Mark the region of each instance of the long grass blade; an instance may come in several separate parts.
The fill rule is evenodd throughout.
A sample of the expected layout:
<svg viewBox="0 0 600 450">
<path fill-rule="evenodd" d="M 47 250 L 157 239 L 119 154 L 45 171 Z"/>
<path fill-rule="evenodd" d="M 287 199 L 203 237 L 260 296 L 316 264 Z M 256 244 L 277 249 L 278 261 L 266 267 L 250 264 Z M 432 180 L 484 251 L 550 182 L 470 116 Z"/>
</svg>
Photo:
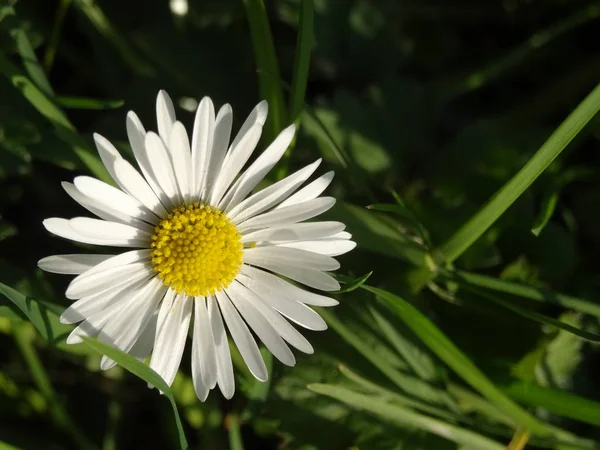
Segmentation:
<svg viewBox="0 0 600 450">
<path fill-rule="evenodd" d="M 265 6 L 263 0 L 243 0 L 248 20 L 257 69 L 259 76 L 259 88 L 262 99 L 267 100 L 269 105 L 269 113 L 265 127 L 265 139 L 270 142 L 286 124 L 286 113 L 284 103 L 283 92 L 280 81 L 281 78 L 273 38 L 270 27 Z"/>
<path fill-rule="evenodd" d="M 571 141 L 594 116 L 600 109 L 600 83 L 577 107 L 556 130 L 520 171 L 499 190 L 485 205 L 444 244 L 437 251 L 437 258 L 448 263 L 453 262 L 465 252 L 522 194 L 567 146 Z"/>
<path fill-rule="evenodd" d="M 292 121 L 296 121 L 304 107 L 307 83 L 310 64 L 310 57 L 313 43 L 314 23 L 314 5 L 313 0 L 302 0 L 299 22 L 298 35 L 296 44 L 294 69 L 291 88 L 290 101 L 290 117 Z"/>
<path fill-rule="evenodd" d="M 413 306 L 402 298 L 383 290 L 363 284 L 362 288 L 374 294 L 386 302 L 398 316 L 423 342 L 434 353 L 452 369 L 464 380 L 492 402 L 500 409 L 512 417 L 516 424 L 530 428 L 535 433 L 541 435 L 548 435 L 549 431 L 544 424 L 514 402 L 499 390 L 433 323 Z"/>
</svg>

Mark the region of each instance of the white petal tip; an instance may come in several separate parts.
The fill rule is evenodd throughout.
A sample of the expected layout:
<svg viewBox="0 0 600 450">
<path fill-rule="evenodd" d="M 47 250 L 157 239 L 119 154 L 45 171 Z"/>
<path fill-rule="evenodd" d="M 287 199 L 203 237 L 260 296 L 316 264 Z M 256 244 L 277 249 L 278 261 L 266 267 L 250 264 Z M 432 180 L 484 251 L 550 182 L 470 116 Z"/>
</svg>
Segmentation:
<svg viewBox="0 0 600 450">
<path fill-rule="evenodd" d="M 83 341 L 83 340 L 79 335 L 75 335 L 71 334 L 71 336 L 70 334 L 66 340 L 66 343 L 71 345 L 76 344 L 82 343 Z"/>
</svg>

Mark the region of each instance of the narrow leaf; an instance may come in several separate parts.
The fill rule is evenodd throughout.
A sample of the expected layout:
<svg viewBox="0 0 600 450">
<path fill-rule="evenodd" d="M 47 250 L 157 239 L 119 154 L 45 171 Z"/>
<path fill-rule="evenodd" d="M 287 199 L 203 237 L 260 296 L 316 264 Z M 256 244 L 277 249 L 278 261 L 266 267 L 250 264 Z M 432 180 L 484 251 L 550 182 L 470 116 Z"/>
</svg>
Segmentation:
<svg viewBox="0 0 600 450">
<path fill-rule="evenodd" d="M 339 275 L 338 278 L 344 283 L 344 287 L 337 291 L 332 291 L 328 293 L 334 295 L 346 293 L 351 292 L 357 289 L 368 280 L 371 275 L 372 275 L 373 271 L 371 271 L 358 278 L 354 279 L 344 276 Z"/>
<path fill-rule="evenodd" d="M 404 427 L 420 429 L 442 437 L 456 443 L 480 450 L 503 450 L 506 448 L 501 444 L 475 432 L 420 414 L 398 405 L 392 405 L 380 398 L 370 395 L 363 395 L 342 387 L 324 384 L 312 384 L 307 387 L 312 391 L 333 398 L 358 410 L 365 410 L 385 419 Z"/>
<path fill-rule="evenodd" d="M 408 302 L 401 298 L 384 290 L 365 285 L 362 288 L 376 295 L 387 303 L 398 316 L 433 352 L 462 378 L 473 387 L 511 417 L 518 424 L 528 427 L 535 433 L 542 435 L 547 435 L 548 431 L 545 425 L 507 397 L 447 338 L 429 319 Z"/>
<path fill-rule="evenodd" d="M 294 67 L 290 99 L 290 117 L 293 122 L 297 119 L 304 106 L 305 97 L 310 63 L 310 58 L 313 42 L 313 33 L 314 9 L 313 0 L 303 0 L 301 6 L 298 33 L 296 45 Z"/>
<path fill-rule="evenodd" d="M 84 98 L 80 97 L 58 96 L 56 99 L 57 104 L 65 108 L 78 109 L 90 109 L 94 110 L 109 109 L 115 109 L 123 106 L 124 102 L 123 100 L 99 99 Z"/>
<path fill-rule="evenodd" d="M 182 449 L 187 449 L 188 445 L 173 393 L 165 381 L 152 369 L 132 356 L 127 354 L 112 346 L 89 337 L 83 337 L 84 343 L 97 352 L 110 358 L 127 370 L 160 390 L 169 400 L 173 409 L 174 414 L 179 437 L 180 445 Z"/>
<path fill-rule="evenodd" d="M 439 249 L 439 257 L 446 262 L 453 262 L 460 256 L 506 211 L 568 145 L 571 141 L 594 116 L 600 109 L 600 83 L 577 107 L 556 130 L 520 171 L 510 180 L 465 224 Z"/>
<path fill-rule="evenodd" d="M 545 193 L 541 204 L 540 211 L 534 222 L 531 230 L 534 235 L 538 236 L 549 221 L 553 214 L 555 210 L 558 200 L 558 193 L 555 187 L 551 188 Z"/>
<path fill-rule="evenodd" d="M 367 206 L 367 209 L 371 210 L 387 212 L 393 213 L 397 215 L 402 218 L 410 224 L 419 235 L 419 236 L 425 243 L 429 243 L 429 237 L 428 233 L 425 229 L 421 223 L 413 213 L 407 208 L 401 204 L 374 204 Z"/>
<path fill-rule="evenodd" d="M 281 78 L 273 40 L 265 6 L 263 0 L 243 0 L 248 20 L 257 69 L 259 73 L 259 87 L 261 98 L 268 101 L 270 111 L 265 126 L 265 139 L 271 142 L 283 127 L 286 121 L 286 113 L 284 105 L 283 92 L 280 81 Z"/>
</svg>

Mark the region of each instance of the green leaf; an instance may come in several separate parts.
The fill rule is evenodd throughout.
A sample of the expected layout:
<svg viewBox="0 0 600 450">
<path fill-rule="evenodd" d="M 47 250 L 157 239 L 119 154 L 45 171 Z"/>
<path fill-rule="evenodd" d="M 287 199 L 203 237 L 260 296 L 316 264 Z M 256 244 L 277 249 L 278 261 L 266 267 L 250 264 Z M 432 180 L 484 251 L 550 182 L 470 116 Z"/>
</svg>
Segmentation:
<svg viewBox="0 0 600 450">
<path fill-rule="evenodd" d="M 259 73 L 259 87 L 261 97 L 269 102 L 269 113 L 265 127 L 265 139 L 270 143 L 281 130 L 286 122 L 286 113 L 284 105 L 283 92 L 280 80 L 279 68 L 273 40 L 265 6 L 263 0 L 243 0 L 248 20 L 257 69 Z"/>
<path fill-rule="evenodd" d="M 538 236 L 546 225 L 552 216 L 555 210 L 558 200 L 558 193 L 555 187 L 551 188 L 545 193 L 541 204 L 540 211 L 534 222 L 531 230 L 534 235 Z"/>
<path fill-rule="evenodd" d="M 304 102 L 310 64 L 310 58 L 313 42 L 313 35 L 314 7 L 313 0 L 303 0 L 301 7 L 299 20 L 298 35 L 296 45 L 294 67 L 290 98 L 290 117 L 292 121 L 296 120 L 304 107 Z"/>
<path fill-rule="evenodd" d="M 418 337 L 422 340 L 425 345 L 469 384 L 496 405 L 500 409 L 512 417 L 517 424 L 530 428 L 535 434 L 544 435 L 549 433 L 545 425 L 507 397 L 447 338 L 429 319 L 408 302 L 401 298 L 384 290 L 365 285 L 362 288 L 376 295 L 386 302 L 391 308 Z"/>
<path fill-rule="evenodd" d="M 391 405 L 382 398 L 371 395 L 365 395 L 357 393 L 349 389 L 337 386 L 322 384 L 312 384 L 307 387 L 312 391 L 333 398 L 359 410 L 365 410 L 385 419 L 404 427 L 420 429 L 442 437 L 456 443 L 480 450 L 504 450 L 505 446 L 482 435 L 436 419 L 420 414 L 398 405 Z"/>
<path fill-rule="evenodd" d="M 600 109 L 600 85 L 598 85 L 578 106 L 556 130 L 519 172 L 508 182 L 438 250 L 439 258 L 447 262 L 453 262 L 461 255 L 506 211 L 568 145 L 571 141 L 594 116 Z"/>
<path fill-rule="evenodd" d="M 7 285 L 0 283 L 0 293 L 13 303 L 31 322 L 39 332 L 47 341 L 55 344 L 65 339 L 72 329 L 71 326 L 60 323 L 58 315 L 54 309 L 46 304 L 20 293 Z"/>
<path fill-rule="evenodd" d="M 595 316 L 600 318 L 600 305 L 584 300 L 564 294 L 558 293 L 543 289 L 518 283 L 501 280 L 493 277 L 462 271 L 455 271 L 452 278 L 455 281 L 464 283 L 514 295 L 540 302 L 546 302 Z"/>
<path fill-rule="evenodd" d="M 378 211 L 389 212 L 393 213 L 406 220 L 417 232 L 426 245 L 430 243 L 429 235 L 421 223 L 413 213 L 407 208 L 401 204 L 374 204 L 367 206 L 367 209 Z"/>
<path fill-rule="evenodd" d="M 344 283 L 344 287 L 337 291 L 332 291 L 328 293 L 330 294 L 336 295 L 351 292 L 357 289 L 368 280 L 371 275 L 372 275 L 373 271 L 371 271 L 356 279 L 352 279 L 349 277 L 339 275 L 338 278 Z"/>
<path fill-rule="evenodd" d="M 32 82 L 20 72 L 20 70 L 11 63 L 1 51 L 0 54 L 0 70 L 9 80 L 36 109 L 54 125 L 56 134 L 63 140 L 71 145 L 74 152 L 81 161 L 90 171 L 94 175 L 98 178 L 105 181 L 111 181 L 108 173 L 97 155 L 84 139 L 79 135 L 64 113 Z"/>
<path fill-rule="evenodd" d="M 188 444 L 184 432 L 183 427 L 172 391 L 165 381 L 152 369 L 132 356 L 123 352 L 116 348 L 92 338 L 87 337 L 83 337 L 85 344 L 97 352 L 110 358 L 127 370 L 160 390 L 169 400 L 173 409 L 174 414 L 179 437 L 180 445 L 182 449 L 188 449 Z"/>
<path fill-rule="evenodd" d="M 501 388 L 504 393 L 519 402 L 529 406 L 540 407 L 560 416 L 567 417 L 597 426 L 600 426 L 600 403 L 580 397 L 564 391 L 547 387 L 544 387 L 532 382 L 520 381 L 516 381 Z"/>
<path fill-rule="evenodd" d="M 93 110 L 110 109 L 115 109 L 123 106 L 124 102 L 123 100 L 112 100 L 84 98 L 80 97 L 58 96 L 56 99 L 57 104 L 65 108 L 78 109 L 89 109 Z"/>
<path fill-rule="evenodd" d="M 429 381 L 434 381 L 437 377 L 436 368 L 434 362 L 430 356 L 413 341 L 413 333 L 409 330 L 402 330 L 406 333 L 402 333 L 396 328 L 382 315 L 374 308 L 369 308 L 378 325 L 380 330 L 417 375 L 422 379 Z"/>
<path fill-rule="evenodd" d="M 467 285 L 464 287 L 473 292 L 478 294 L 482 297 L 502 306 L 522 316 L 534 321 L 552 326 L 565 331 L 592 342 L 600 342 L 600 335 L 582 330 L 569 324 L 554 318 L 529 310 L 502 298 L 496 295 L 491 294 L 482 289 L 472 287 L 472 286 Z"/>
</svg>

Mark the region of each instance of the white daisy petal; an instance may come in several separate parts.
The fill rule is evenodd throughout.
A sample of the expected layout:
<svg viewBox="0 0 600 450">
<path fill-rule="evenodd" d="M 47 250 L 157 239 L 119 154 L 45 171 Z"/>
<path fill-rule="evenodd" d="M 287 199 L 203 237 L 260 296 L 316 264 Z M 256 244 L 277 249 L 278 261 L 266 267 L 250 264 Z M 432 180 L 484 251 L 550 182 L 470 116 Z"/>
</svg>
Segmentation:
<svg viewBox="0 0 600 450">
<path fill-rule="evenodd" d="M 125 159 L 120 158 L 114 161 L 114 171 L 116 179 L 126 192 L 135 198 L 149 210 L 159 217 L 163 217 L 167 215 L 166 210 L 154 191 L 143 176 Z"/>
<path fill-rule="evenodd" d="M 147 182 L 161 202 L 166 207 L 171 207 L 172 204 L 166 193 L 161 188 L 156 177 L 153 172 L 151 163 L 145 146 L 146 132 L 144 128 L 136 114 L 130 111 L 127 115 L 126 121 L 128 138 L 138 164 Z"/>
<path fill-rule="evenodd" d="M 208 167 L 203 186 L 203 190 L 201 194 L 201 198 L 209 198 L 216 179 L 221 170 L 222 166 L 229 144 L 231 133 L 233 118 L 232 108 L 229 104 L 225 104 L 219 111 L 216 118 L 214 128 L 214 134 Z"/>
<path fill-rule="evenodd" d="M 97 133 L 93 133 L 93 138 L 100 157 L 103 163 L 113 180 L 121 187 L 122 187 L 114 173 L 113 166 L 114 160 L 121 158 L 121 156 L 117 149 L 105 138 Z"/>
<path fill-rule="evenodd" d="M 150 235 L 148 231 L 139 229 L 129 225 L 119 223 L 84 217 L 77 217 L 69 220 L 69 226 L 76 232 L 81 235 L 94 239 L 113 241 L 134 241 L 147 244 Z"/>
<path fill-rule="evenodd" d="M 217 383 L 224 397 L 228 399 L 232 398 L 235 391 L 235 385 L 233 369 L 228 340 L 216 297 L 212 296 L 207 299 L 208 303 L 209 318 L 213 335 L 215 346 L 217 362 Z"/>
<path fill-rule="evenodd" d="M 300 222 L 319 215 L 328 210 L 335 204 L 335 199 L 331 197 L 322 197 L 264 213 L 253 217 L 243 222 L 238 225 L 238 231 L 243 234 L 249 231 L 269 227 L 273 227 Z"/>
<path fill-rule="evenodd" d="M 169 145 L 170 153 L 178 187 L 181 195 L 185 202 L 189 201 L 192 193 L 190 188 L 192 172 L 191 169 L 191 161 L 190 142 L 186 130 L 181 122 L 176 121 L 173 126 L 169 139 Z"/>
<path fill-rule="evenodd" d="M 281 295 L 276 290 L 272 290 L 270 286 L 247 274 L 246 266 L 242 266 L 242 274 L 238 275 L 238 280 L 259 297 L 266 303 L 294 322 L 303 327 L 312 330 L 326 330 L 327 326 L 323 319 L 314 311 L 302 303 Z"/>
<path fill-rule="evenodd" d="M 237 283 L 245 290 L 245 294 L 252 304 L 267 320 L 281 337 L 291 345 L 304 353 L 311 354 L 315 351 L 306 338 L 301 334 L 275 309 L 264 301 L 258 296 L 244 285 L 240 283 Z"/>
<path fill-rule="evenodd" d="M 156 224 L 158 220 L 157 216 L 148 210 L 137 200 L 126 193 L 103 182 L 94 178 L 86 176 L 79 176 L 74 179 L 74 185 L 83 195 L 100 203 L 110 207 L 123 214 L 149 223 Z"/>
<path fill-rule="evenodd" d="M 278 209 L 304 202 L 317 198 L 328 186 L 331 182 L 334 176 L 334 172 L 330 171 L 309 184 L 284 201 L 275 208 Z"/>
<path fill-rule="evenodd" d="M 117 222 L 137 227 L 142 229 L 151 230 L 152 226 L 116 209 L 112 206 L 100 201 L 87 197 L 76 188 L 74 184 L 66 182 L 62 182 L 61 185 L 68 194 L 73 199 L 82 206 L 100 218 L 112 222 Z"/>
<path fill-rule="evenodd" d="M 70 299 L 76 299 L 102 291 L 110 289 L 113 286 L 118 286 L 122 283 L 130 283 L 149 278 L 154 275 L 148 262 L 139 262 L 128 265 L 113 267 L 90 275 L 85 277 L 76 277 L 69 285 L 66 292 L 66 297 Z"/>
<path fill-rule="evenodd" d="M 352 234 L 349 233 L 345 231 L 342 231 L 342 232 L 334 234 L 334 235 L 328 237 L 327 239 L 338 240 L 348 240 L 352 238 Z"/>
<path fill-rule="evenodd" d="M 190 322 L 192 307 L 192 299 L 185 295 L 177 295 L 172 305 L 168 305 L 168 311 L 164 322 L 156 334 L 152 356 L 150 362 L 150 367 L 158 373 L 170 387 L 175 377 L 182 357 Z"/>
<path fill-rule="evenodd" d="M 242 317 L 271 353 L 281 362 L 289 366 L 295 365 L 295 359 L 293 354 L 274 327 L 256 307 L 253 303 L 254 297 L 245 286 L 234 280 L 226 289 L 227 294 Z"/>
<path fill-rule="evenodd" d="M 297 267 L 325 271 L 338 269 L 340 266 L 339 262 L 330 257 L 307 251 L 293 248 L 271 246 L 267 247 L 257 247 L 244 249 L 244 262 L 261 267 L 268 267 L 280 265 L 292 265 Z"/>
<path fill-rule="evenodd" d="M 145 145 L 152 172 L 161 189 L 173 204 L 177 203 L 181 200 L 178 189 L 176 179 L 170 157 L 168 151 L 160 137 L 155 132 L 147 132 L 145 140 Z"/>
<path fill-rule="evenodd" d="M 241 140 L 246 134 L 250 129 L 250 128 L 256 124 L 262 126 L 265 124 L 268 112 L 268 103 L 264 100 L 257 104 L 248 116 L 240 128 L 230 147 L 230 149 L 226 157 L 228 159 L 230 158 L 230 154 L 232 149 L 238 145 Z"/>
<path fill-rule="evenodd" d="M 330 236 L 340 232 L 346 227 L 342 222 L 329 221 L 327 222 L 321 222 L 299 223 L 269 228 L 248 233 L 242 236 L 241 241 L 244 243 L 262 241 L 295 241 L 313 239 Z"/>
<path fill-rule="evenodd" d="M 204 97 L 201 101 L 197 109 L 193 127 L 191 152 L 192 156 L 192 164 L 193 176 L 192 193 L 197 196 L 202 196 L 206 181 L 206 177 L 210 160 L 215 126 L 215 112 L 212 100 L 208 97 Z"/>
<path fill-rule="evenodd" d="M 119 308 L 115 305 L 111 308 L 104 309 L 89 317 L 75 328 L 69 335 L 66 340 L 66 344 L 77 344 L 83 342 L 82 337 L 93 337 L 97 335 L 105 324 L 112 318 L 117 316 L 120 310 L 124 305 L 123 301 Z"/>
<path fill-rule="evenodd" d="M 156 326 L 158 313 L 155 311 L 147 324 L 138 339 L 128 353 L 143 363 L 148 357 L 152 350 L 156 333 Z"/>
<path fill-rule="evenodd" d="M 105 290 L 85 296 L 76 301 L 63 312 L 60 317 L 60 322 L 66 324 L 76 323 L 82 321 L 91 316 L 103 310 L 109 305 L 114 306 L 113 304 L 119 299 L 130 295 L 142 286 L 142 282 L 132 283 L 128 282 L 113 286 Z"/>
<path fill-rule="evenodd" d="M 158 278 L 154 278 L 147 283 L 143 288 L 138 290 L 121 309 L 118 315 L 111 318 L 98 335 L 98 340 L 109 344 L 127 353 L 135 343 L 147 324 L 167 289 Z M 106 370 L 112 361 L 105 359 L 101 362 L 101 369 Z"/>
<path fill-rule="evenodd" d="M 293 174 L 253 195 L 239 204 L 228 213 L 235 224 L 242 222 L 270 208 L 280 202 L 299 187 L 314 172 L 321 162 L 321 158 Z"/>
<path fill-rule="evenodd" d="M 261 381 L 266 381 L 268 378 L 267 370 L 257 345 L 253 337 L 248 328 L 231 302 L 227 294 L 223 291 L 215 293 L 220 308 L 230 333 L 245 362 L 253 376 Z"/>
<path fill-rule="evenodd" d="M 114 255 L 80 254 L 68 254 L 64 255 L 57 255 L 45 257 L 38 261 L 38 267 L 47 272 L 62 274 L 71 274 L 78 275 L 83 273 L 100 263 L 114 256 Z"/>
<path fill-rule="evenodd" d="M 147 261 L 150 256 L 150 250 L 146 249 L 140 250 L 133 250 L 113 256 L 104 261 L 99 263 L 88 271 L 75 278 L 73 281 L 77 280 L 81 280 L 87 277 L 108 269 L 119 266 L 123 266 L 142 261 Z"/>
<path fill-rule="evenodd" d="M 248 266 L 242 266 L 242 273 L 260 283 L 264 284 L 266 289 L 272 292 L 276 292 L 280 295 L 296 301 L 310 305 L 326 307 L 338 305 L 337 301 L 329 297 L 307 291 L 288 282 L 277 276 L 262 270 Z"/>
<path fill-rule="evenodd" d="M 320 240 L 290 242 L 277 244 L 278 247 L 285 247 L 299 249 L 333 257 L 347 253 L 356 247 L 356 242 L 344 239 L 343 240 L 335 239 L 322 239 Z"/>
<path fill-rule="evenodd" d="M 169 142 L 169 136 L 174 123 L 176 119 L 174 105 L 168 94 L 163 89 L 158 93 L 156 104 L 157 124 L 159 135 L 165 144 Z"/>
<path fill-rule="evenodd" d="M 289 146 L 293 138 L 295 131 L 295 125 L 292 124 L 281 132 L 273 142 L 240 177 L 240 182 L 227 205 L 222 205 L 223 208 L 228 210 L 235 206 L 246 197 L 275 165 L 281 158 Z"/>
<path fill-rule="evenodd" d="M 208 388 L 212 389 L 216 385 L 217 379 L 217 362 L 215 344 L 213 336 L 213 332 L 208 313 L 205 297 L 196 297 L 194 301 L 194 324 L 192 350 L 192 376 L 195 389 L 199 398 L 204 391 Z"/>
<path fill-rule="evenodd" d="M 70 224 L 70 220 L 61 218 L 50 218 L 43 221 L 44 227 L 50 232 L 60 237 L 74 241 L 88 244 L 110 246 L 139 247 L 142 242 L 138 240 L 124 239 L 116 239 L 102 238 L 104 239 L 93 238 L 86 236 L 72 228 Z"/>
<path fill-rule="evenodd" d="M 231 157 L 225 159 L 222 166 L 221 171 L 215 181 L 214 187 L 211 193 L 210 204 L 218 205 L 222 197 L 242 168 L 247 162 L 259 141 L 262 131 L 262 125 L 255 123 L 239 141 L 234 148 L 233 143 L 229 152 Z"/>
</svg>

